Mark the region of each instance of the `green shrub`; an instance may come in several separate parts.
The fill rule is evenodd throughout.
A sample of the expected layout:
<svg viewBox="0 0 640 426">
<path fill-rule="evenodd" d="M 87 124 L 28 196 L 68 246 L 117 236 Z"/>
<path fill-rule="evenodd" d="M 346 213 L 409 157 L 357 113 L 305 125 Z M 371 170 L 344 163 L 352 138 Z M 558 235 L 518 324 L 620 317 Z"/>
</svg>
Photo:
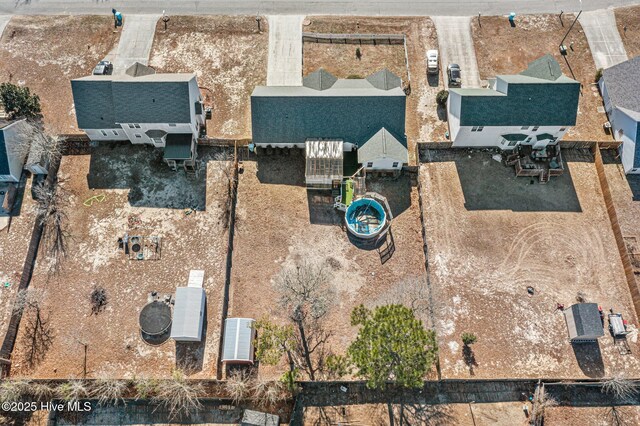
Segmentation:
<svg viewBox="0 0 640 426">
<path fill-rule="evenodd" d="M 603 70 L 604 69 L 600 68 L 596 71 L 595 78 L 595 82 L 598 83 L 601 78 L 603 74 Z"/>
<path fill-rule="evenodd" d="M 447 100 L 448 100 L 449 92 L 446 90 L 442 90 L 437 93 L 436 97 L 436 101 L 438 105 L 442 106 L 446 106 Z"/>
<path fill-rule="evenodd" d="M 461 337 L 463 344 L 467 346 L 472 344 L 476 342 L 477 341 L 477 337 L 475 334 L 467 332 L 463 332 L 465 333 L 462 333 Z"/>
<path fill-rule="evenodd" d="M 2 83 L 0 86 L 0 104 L 2 104 L 6 113 L 12 118 L 21 117 L 34 117 L 41 112 L 40 101 L 38 96 L 31 93 L 28 87 L 22 87 L 9 83 Z"/>
</svg>

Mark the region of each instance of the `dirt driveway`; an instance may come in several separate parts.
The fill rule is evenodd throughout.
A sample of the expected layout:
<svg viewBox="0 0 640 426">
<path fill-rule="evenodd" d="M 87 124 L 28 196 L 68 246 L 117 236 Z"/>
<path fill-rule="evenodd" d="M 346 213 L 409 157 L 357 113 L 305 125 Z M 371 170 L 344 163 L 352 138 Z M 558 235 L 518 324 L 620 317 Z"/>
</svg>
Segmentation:
<svg viewBox="0 0 640 426">
<path fill-rule="evenodd" d="M 537 377 L 605 377 L 621 370 L 632 376 L 640 371 L 637 338 L 637 322 L 591 156 L 588 152 L 563 152 L 568 171 L 544 186 L 525 178 L 516 178 L 513 170 L 492 159 L 490 152 L 470 152 L 466 151 L 431 151 L 420 171 L 431 280 L 435 300 L 442 375 L 446 378 L 465 378 L 473 374 L 479 378 Z M 567 307 L 576 303 L 578 292 L 583 292 L 586 299 L 606 308 L 611 307 L 628 318 L 634 330 L 629 339 L 634 355 L 620 355 L 608 334 L 596 344 L 570 346 L 564 315 L 556 308 L 559 302 Z M 474 357 L 465 358 L 460 336 L 464 331 L 478 335 L 478 342 L 472 345 Z M 534 288 L 534 295 L 528 294 L 527 287 Z"/>
</svg>

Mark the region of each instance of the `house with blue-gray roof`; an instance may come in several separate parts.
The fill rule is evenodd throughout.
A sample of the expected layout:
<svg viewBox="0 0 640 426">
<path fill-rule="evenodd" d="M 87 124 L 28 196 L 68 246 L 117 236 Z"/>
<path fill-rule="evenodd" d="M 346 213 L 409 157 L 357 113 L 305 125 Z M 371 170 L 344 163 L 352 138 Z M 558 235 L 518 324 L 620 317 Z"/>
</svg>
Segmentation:
<svg viewBox="0 0 640 426">
<path fill-rule="evenodd" d="M 19 182 L 21 177 L 26 158 L 29 152 L 30 141 L 28 139 L 27 135 L 29 131 L 26 121 L 24 120 L 10 121 L 0 120 L 0 183 L 15 183 Z"/>
<path fill-rule="evenodd" d="M 489 88 L 463 88 L 450 90 L 447 104 L 450 138 L 454 147 L 497 147 L 507 150 L 511 150 L 520 145 L 529 146 L 534 150 L 543 150 L 549 145 L 555 145 L 576 122 L 580 92 L 580 83 L 564 75 L 557 61 L 550 55 L 546 55 L 529 64 L 527 69 L 516 75 L 499 75 L 491 79 Z"/>
<path fill-rule="evenodd" d="M 621 151 L 621 160 L 626 174 L 640 174 L 640 56 L 631 59 L 604 70 L 603 75 L 599 81 L 599 85 L 609 122 L 615 139 L 622 142 Z"/>
<path fill-rule="evenodd" d="M 195 161 L 197 140 L 205 124 L 205 113 L 202 96 L 197 83 L 195 74 L 187 73 L 158 74 L 152 69 L 140 64 L 135 64 L 122 75 L 94 75 L 72 80 L 71 83 L 78 128 L 84 131 L 92 141 L 119 141 L 128 140 L 134 144 L 147 144 L 164 150 L 164 160 L 174 168 L 181 163 Z"/>
<path fill-rule="evenodd" d="M 255 88 L 251 97 L 252 141 L 256 147 L 289 148 L 304 148 L 307 156 L 307 170 L 314 173 L 314 179 L 307 173 L 307 182 L 317 178 L 318 185 L 328 184 L 333 176 L 341 173 L 342 152 L 357 151 L 358 162 L 367 170 L 399 171 L 408 161 L 407 139 L 405 134 L 406 98 L 400 77 L 385 69 L 375 73 L 366 78 L 340 79 L 321 69 L 303 78 L 303 86 L 260 86 Z"/>
</svg>

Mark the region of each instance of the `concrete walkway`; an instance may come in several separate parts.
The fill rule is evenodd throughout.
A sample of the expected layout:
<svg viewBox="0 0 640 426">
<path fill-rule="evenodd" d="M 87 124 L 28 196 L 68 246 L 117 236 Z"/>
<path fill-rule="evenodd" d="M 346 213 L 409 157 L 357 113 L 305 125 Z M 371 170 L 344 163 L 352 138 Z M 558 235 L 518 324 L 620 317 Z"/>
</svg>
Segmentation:
<svg viewBox="0 0 640 426">
<path fill-rule="evenodd" d="M 269 32 L 269 48 L 267 81 L 267 85 L 272 86 L 302 86 L 302 23 L 305 17 L 301 15 L 278 15 L 276 16 L 268 16 Z"/>
<path fill-rule="evenodd" d="M 6 26 L 10 20 L 12 16 L 10 15 L 0 15 L 0 39 Z"/>
<path fill-rule="evenodd" d="M 116 50 L 108 55 L 106 59 L 112 61 L 114 65 L 114 74 L 123 74 L 129 66 L 138 61 L 147 66 L 154 37 L 156 24 L 161 15 L 126 15 L 124 18 L 124 23 L 118 46 Z"/>
<path fill-rule="evenodd" d="M 606 9 L 588 12 L 583 12 L 580 17 L 579 21 L 585 32 L 594 60 L 597 69 L 601 68 L 605 69 L 624 61 L 628 59 L 626 51 L 623 44 L 616 24 L 614 11 L 610 9 Z"/>
<path fill-rule="evenodd" d="M 437 16 L 432 18 L 435 24 L 438 37 L 440 53 L 441 67 L 445 85 L 448 89 L 448 79 L 446 73 L 446 67 L 451 63 L 455 63 L 459 65 L 461 69 L 462 81 L 462 87 L 481 87 L 481 83 L 477 63 L 470 25 L 470 17 Z"/>
</svg>

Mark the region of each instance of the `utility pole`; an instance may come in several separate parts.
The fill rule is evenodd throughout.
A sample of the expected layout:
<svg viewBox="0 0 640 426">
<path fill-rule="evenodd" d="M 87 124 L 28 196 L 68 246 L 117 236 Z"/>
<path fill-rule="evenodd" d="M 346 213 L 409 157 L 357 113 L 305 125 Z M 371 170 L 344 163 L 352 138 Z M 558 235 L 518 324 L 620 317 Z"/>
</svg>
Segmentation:
<svg viewBox="0 0 640 426">
<path fill-rule="evenodd" d="M 167 29 L 167 24 L 170 20 L 170 17 L 166 15 L 165 14 L 165 10 L 163 10 L 162 13 L 162 20 L 164 24 L 164 30 L 166 33 Z"/>
<path fill-rule="evenodd" d="M 580 0 L 580 10 L 578 14 L 560 43 L 559 46 L 560 53 L 564 56 L 567 54 L 566 47 L 563 43 L 578 20 L 582 12 L 582 0 Z"/>
<path fill-rule="evenodd" d="M 481 14 L 479 11 L 478 16 L 478 24 L 481 29 Z"/>
<path fill-rule="evenodd" d="M 476 426 L 476 422 L 474 414 L 472 407 L 472 404 L 476 403 L 474 402 L 476 401 L 472 401 L 468 403 L 472 419 L 473 425 Z"/>
<path fill-rule="evenodd" d="M 259 33 L 263 32 L 261 30 L 261 19 L 259 14 L 256 14 L 256 15 L 255 19 L 257 23 L 258 31 Z"/>
</svg>

